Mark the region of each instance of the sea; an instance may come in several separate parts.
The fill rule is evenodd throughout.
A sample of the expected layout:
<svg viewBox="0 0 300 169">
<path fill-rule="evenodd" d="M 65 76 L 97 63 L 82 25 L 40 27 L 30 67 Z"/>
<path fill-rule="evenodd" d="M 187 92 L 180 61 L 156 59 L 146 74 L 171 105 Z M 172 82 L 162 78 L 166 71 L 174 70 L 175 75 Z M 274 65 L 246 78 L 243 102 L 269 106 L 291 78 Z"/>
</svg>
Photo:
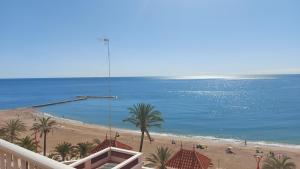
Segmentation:
<svg viewBox="0 0 300 169">
<path fill-rule="evenodd" d="M 132 124 L 124 123 L 123 119 L 128 118 L 128 108 L 138 103 L 149 103 L 162 113 L 164 122 L 161 128 L 153 128 L 149 130 L 157 134 L 201 138 L 209 138 L 215 140 L 229 140 L 237 142 L 245 140 L 256 143 L 283 146 L 300 147 L 300 75 L 258 75 L 236 76 L 194 76 L 172 77 L 116 77 L 108 78 L 104 77 L 86 78 L 43 78 L 21 79 L 0 79 L 0 109 L 10 109 L 30 106 L 74 98 L 78 96 L 116 96 L 116 99 L 91 99 L 39 108 L 40 111 L 57 117 L 79 121 L 86 123 L 103 125 L 107 126 L 110 124 L 114 127 L 132 130 L 137 130 Z M 108 119 L 111 113 L 111 120 Z"/>
</svg>

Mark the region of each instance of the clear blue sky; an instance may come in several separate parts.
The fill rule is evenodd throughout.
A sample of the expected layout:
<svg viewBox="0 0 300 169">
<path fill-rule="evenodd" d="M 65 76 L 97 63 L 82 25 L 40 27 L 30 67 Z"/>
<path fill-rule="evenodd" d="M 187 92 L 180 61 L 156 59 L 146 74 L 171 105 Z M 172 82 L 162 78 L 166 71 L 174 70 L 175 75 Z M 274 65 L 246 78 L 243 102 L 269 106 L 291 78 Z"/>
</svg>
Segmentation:
<svg viewBox="0 0 300 169">
<path fill-rule="evenodd" d="M 105 0 L 0 0 L 0 78 L 30 77 L 105 76 L 107 72 L 106 47 L 96 39 L 105 35 L 111 39 L 112 71 L 113 76 L 163 76 L 217 74 L 281 73 L 300 73 L 300 0 L 294 0 Z"/>
</svg>

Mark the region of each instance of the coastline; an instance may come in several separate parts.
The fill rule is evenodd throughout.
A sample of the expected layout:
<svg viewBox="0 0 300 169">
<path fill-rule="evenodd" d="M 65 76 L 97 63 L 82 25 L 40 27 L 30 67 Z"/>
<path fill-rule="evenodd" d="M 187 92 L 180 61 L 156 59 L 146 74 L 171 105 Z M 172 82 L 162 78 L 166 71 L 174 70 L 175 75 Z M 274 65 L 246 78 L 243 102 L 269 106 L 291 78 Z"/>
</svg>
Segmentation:
<svg viewBox="0 0 300 169">
<path fill-rule="evenodd" d="M 265 145 L 261 145 L 253 144 L 249 142 L 246 147 L 243 142 L 229 139 L 229 140 L 191 136 L 186 136 L 161 133 L 149 132 L 154 139 L 153 144 L 145 137 L 143 152 L 144 152 L 144 157 L 147 157 L 149 153 L 153 153 L 156 149 L 157 146 L 165 146 L 170 147 L 173 153 L 177 152 L 181 147 L 181 143 L 184 149 L 192 149 L 198 144 L 209 146 L 208 149 L 196 149 L 196 150 L 212 159 L 215 169 L 220 163 L 220 167 L 224 169 L 251 169 L 255 168 L 255 160 L 253 156 L 258 148 L 263 151 L 266 156 L 269 151 L 281 154 L 285 154 L 292 158 L 296 165 L 300 167 L 300 149 L 293 147 L 284 147 Z M 48 152 L 51 152 L 56 145 L 64 141 L 70 142 L 74 144 L 87 141 L 91 142 L 95 138 L 99 138 L 102 142 L 108 134 L 108 128 L 104 126 L 94 124 L 90 124 L 74 120 L 52 116 L 51 114 L 44 114 L 50 116 L 57 121 L 58 124 L 55 130 L 51 133 L 49 133 L 48 140 Z M 34 119 L 41 115 L 43 116 L 43 113 L 33 109 L 15 109 L 11 110 L 0 110 L 0 126 L 3 126 L 3 122 L 12 119 L 21 118 L 28 128 L 34 123 Z M 132 130 L 116 128 L 112 128 L 112 137 L 117 132 L 121 135 L 118 140 L 133 147 L 133 150 L 138 150 L 140 139 L 140 133 L 136 130 Z M 224 152 L 227 147 L 232 147 L 235 154 L 228 154 Z M 32 134 L 31 130 L 23 133 L 21 137 Z M 171 140 L 176 140 L 176 145 L 171 144 Z"/>
<path fill-rule="evenodd" d="M 199 140 L 210 141 L 217 143 L 219 142 L 224 143 L 240 145 L 244 144 L 244 140 L 237 139 L 233 138 L 221 138 L 213 136 L 190 135 L 188 135 L 171 133 L 155 132 L 151 132 L 152 137 L 153 136 L 160 137 L 165 137 L 167 138 L 171 137 L 178 140 L 191 140 L 195 141 Z M 247 145 L 252 146 L 263 146 L 272 148 L 272 147 L 276 148 L 280 148 L 299 149 L 300 152 L 300 144 L 293 144 L 274 142 L 270 142 L 262 140 L 263 141 L 257 141 L 247 140 Z M 49 113 L 39 111 L 39 113 L 41 113 L 45 115 L 46 116 L 51 117 L 59 121 L 62 121 L 72 123 L 76 125 L 89 125 L 94 127 L 107 128 L 107 126 L 100 124 L 92 124 L 77 120 L 76 120 L 55 116 Z M 139 130 L 127 129 L 125 128 L 113 127 L 114 130 L 125 132 L 127 133 L 138 134 L 140 133 Z"/>
</svg>

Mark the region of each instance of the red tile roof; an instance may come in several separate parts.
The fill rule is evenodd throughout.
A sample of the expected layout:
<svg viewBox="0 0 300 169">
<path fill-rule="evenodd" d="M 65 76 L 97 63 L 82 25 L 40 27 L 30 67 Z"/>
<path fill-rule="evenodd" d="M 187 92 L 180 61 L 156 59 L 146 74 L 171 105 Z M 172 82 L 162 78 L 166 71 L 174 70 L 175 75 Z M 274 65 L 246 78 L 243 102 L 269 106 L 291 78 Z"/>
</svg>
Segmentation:
<svg viewBox="0 0 300 169">
<path fill-rule="evenodd" d="M 102 143 L 98 144 L 91 152 L 91 153 L 95 153 L 100 151 L 108 147 L 110 147 L 110 141 L 109 139 L 105 139 Z M 111 140 L 111 145 L 112 147 L 121 148 L 123 149 L 132 150 L 132 147 L 129 146 L 116 140 Z"/>
<path fill-rule="evenodd" d="M 194 150 L 188 150 L 182 149 L 176 153 L 172 158 L 167 161 L 166 165 L 169 167 L 179 169 L 206 169 L 210 166 L 211 162 L 211 160 L 207 157 Z"/>
</svg>

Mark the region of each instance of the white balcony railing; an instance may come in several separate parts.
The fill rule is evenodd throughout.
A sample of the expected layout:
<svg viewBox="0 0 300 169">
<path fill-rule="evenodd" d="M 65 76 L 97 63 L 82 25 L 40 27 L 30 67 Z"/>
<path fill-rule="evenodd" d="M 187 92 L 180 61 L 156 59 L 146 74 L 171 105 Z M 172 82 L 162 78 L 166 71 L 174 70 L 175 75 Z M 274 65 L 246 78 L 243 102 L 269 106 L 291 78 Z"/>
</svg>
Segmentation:
<svg viewBox="0 0 300 169">
<path fill-rule="evenodd" d="M 141 169 L 142 167 L 142 153 L 137 152 L 128 150 L 121 149 L 113 147 L 109 147 L 107 148 L 102 150 L 96 153 L 84 158 L 77 161 L 69 165 L 77 169 L 85 169 L 98 168 L 98 167 L 103 165 L 108 162 L 112 162 L 117 164 L 112 169 L 130 168 L 133 169 Z M 118 156 L 118 154 L 124 155 L 127 157 L 122 157 Z"/>
<path fill-rule="evenodd" d="M 58 162 L 46 157 L 23 148 L 14 144 L 8 142 L 4 140 L 0 139 L 0 169 L 88 169 L 97 168 L 111 161 L 117 165 L 112 169 L 121 169 L 125 168 L 136 169 L 142 169 L 142 153 L 138 152 L 111 147 L 105 149 L 101 151 L 79 160 L 69 165 Z"/>
<path fill-rule="evenodd" d="M 23 148 L 16 145 L 0 139 L 0 169 L 74 169 L 73 167 L 63 164 L 38 154 Z"/>
</svg>

